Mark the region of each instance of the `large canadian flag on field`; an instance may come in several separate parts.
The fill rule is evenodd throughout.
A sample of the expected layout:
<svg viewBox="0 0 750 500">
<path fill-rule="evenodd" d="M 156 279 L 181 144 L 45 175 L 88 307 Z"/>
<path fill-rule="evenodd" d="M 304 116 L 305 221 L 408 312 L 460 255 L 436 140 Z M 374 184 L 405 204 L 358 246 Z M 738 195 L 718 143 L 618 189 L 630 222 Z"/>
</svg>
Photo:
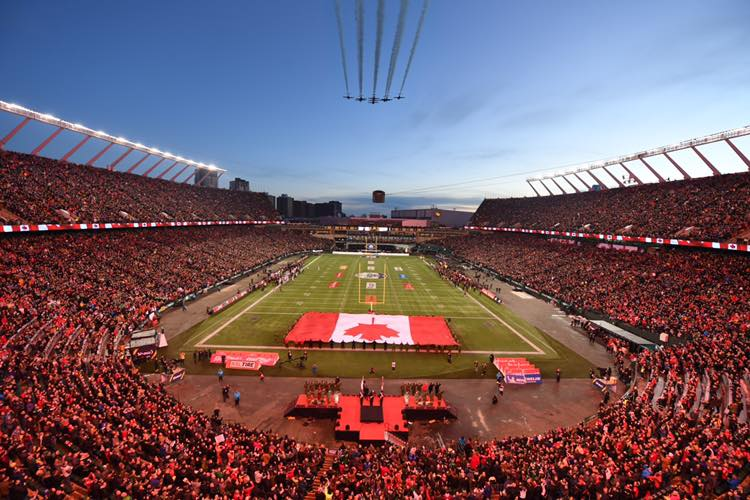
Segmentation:
<svg viewBox="0 0 750 500">
<path fill-rule="evenodd" d="M 301 343 L 307 341 L 317 341 L 342 343 L 355 342 L 420 345 L 458 345 L 442 317 L 332 313 L 322 313 L 312 312 L 304 314 L 285 338 L 285 342 Z"/>
</svg>

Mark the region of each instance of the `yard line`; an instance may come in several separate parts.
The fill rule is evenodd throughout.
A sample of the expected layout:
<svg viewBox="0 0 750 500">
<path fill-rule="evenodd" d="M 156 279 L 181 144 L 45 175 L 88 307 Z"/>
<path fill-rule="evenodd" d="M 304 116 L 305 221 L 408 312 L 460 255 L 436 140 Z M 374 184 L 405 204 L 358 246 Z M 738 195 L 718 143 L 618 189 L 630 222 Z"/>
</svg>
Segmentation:
<svg viewBox="0 0 750 500">
<path fill-rule="evenodd" d="M 323 347 L 319 348 L 315 347 L 288 347 L 276 345 L 272 346 L 266 345 L 248 345 L 226 344 L 204 344 L 199 347 L 204 347 L 220 349 L 250 349 L 257 350 L 261 349 L 268 350 L 277 350 L 281 351 L 288 350 L 313 352 L 318 351 L 362 352 L 368 354 L 382 354 L 407 353 L 406 351 L 396 350 L 384 350 L 380 348 L 374 350 L 370 347 L 366 348 L 334 347 Z M 545 354 L 532 351 L 494 351 L 474 350 L 470 351 L 462 350 L 460 354 L 482 354 L 487 355 L 491 354 L 500 355 L 525 355 L 529 356 L 534 355 Z M 429 351 L 425 351 L 415 352 L 416 345 L 411 345 L 408 354 L 446 354 L 445 352 L 441 353 Z"/>
<path fill-rule="evenodd" d="M 304 270 L 306 269 L 322 256 L 322 255 L 323 254 L 319 255 L 314 259 L 307 264 L 307 265 L 302 268 Z"/>
<path fill-rule="evenodd" d="M 512 332 L 524 341 L 529 345 L 536 350 L 536 354 L 544 354 L 544 351 L 542 350 L 528 339 L 509 324 L 498 316 L 494 314 L 491 310 L 486 307 L 474 297 L 470 294 L 465 295 L 475 302 L 483 309 L 496 319 L 499 322 L 508 328 Z"/>
<path fill-rule="evenodd" d="M 205 342 L 219 333 L 228 326 L 267 297 L 270 295 L 280 287 L 279 284 L 270 291 L 261 297 L 256 301 L 241 311 L 202 340 L 200 343 L 196 344 L 196 347 L 203 347 L 206 345 Z"/>
</svg>

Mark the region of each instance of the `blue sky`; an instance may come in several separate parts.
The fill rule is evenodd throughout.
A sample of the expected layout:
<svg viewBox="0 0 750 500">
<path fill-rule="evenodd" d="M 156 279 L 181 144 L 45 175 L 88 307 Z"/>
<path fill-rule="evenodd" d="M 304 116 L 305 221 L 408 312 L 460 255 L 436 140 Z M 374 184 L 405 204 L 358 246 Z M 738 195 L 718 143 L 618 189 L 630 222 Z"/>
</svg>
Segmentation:
<svg viewBox="0 0 750 500">
<path fill-rule="evenodd" d="M 228 169 L 230 176 L 247 177 L 255 188 L 312 200 L 342 199 L 347 213 L 384 209 L 367 202 L 368 193 L 377 188 L 393 194 L 385 208 L 422 206 L 475 207 L 484 196 L 521 196 L 533 194 L 524 181 L 528 174 L 619 155 L 750 123 L 750 2 L 742 0 L 691 1 L 432 1 L 405 91 L 406 100 L 373 106 L 342 99 L 344 89 L 333 0 L 317 1 L 44 2 L 29 0 L 6 3 L 0 21 L 1 99 Z M 367 95 L 372 81 L 376 1 L 366 0 L 364 73 Z M 342 0 L 350 85 L 356 89 L 354 0 Z M 411 0 L 394 87 L 400 83 L 422 2 Z M 387 0 L 380 82 L 384 82 L 398 10 L 397 1 Z M 9 148 L 28 151 L 48 130 L 32 125 Z M 44 153 L 51 156 L 68 150 L 75 139 L 63 133 Z M 717 162 L 729 170 L 739 170 L 738 160 L 716 146 Z M 0 136 L 13 127 L 18 118 L 0 115 Z M 85 162 L 96 148 L 81 150 L 73 159 Z M 700 164 L 685 156 L 686 166 L 700 174 Z M 750 142 L 743 139 L 736 143 L 750 151 Z"/>
</svg>

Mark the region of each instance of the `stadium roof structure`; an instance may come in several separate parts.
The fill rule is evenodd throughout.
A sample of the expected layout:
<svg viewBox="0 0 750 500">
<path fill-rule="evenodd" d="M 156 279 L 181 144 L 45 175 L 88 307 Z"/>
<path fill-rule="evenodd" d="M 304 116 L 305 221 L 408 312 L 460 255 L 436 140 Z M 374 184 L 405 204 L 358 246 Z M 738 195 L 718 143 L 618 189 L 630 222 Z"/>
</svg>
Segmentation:
<svg viewBox="0 0 750 500">
<path fill-rule="evenodd" d="M 0 149 L 4 149 L 5 145 L 32 121 L 50 125 L 57 128 L 47 138 L 34 148 L 31 154 L 39 155 L 64 129 L 84 136 L 82 140 L 59 159 L 65 162 L 91 139 L 97 139 L 107 144 L 85 164 L 93 167 L 111 147 L 118 145 L 124 147 L 125 151 L 105 167 L 111 171 L 115 171 L 120 163 L 134 150 L 146 154 L 129 167 L 125 172 L 132 173 L 147 159 L 152 157 L 158 160 L 144 172 L 140 174 L 146 177 L 153 173 L 157 179 L 161 179 L 181 165 L 177 170 L 175 174 L 168 178 L 169 181 L 186 183 L 195 178 L 195 185 L 200 185 L 213 172 L 218 172 L 219 177 L 226 171 L 216 166 L 196 161 L 119 137 L 114 136 L 102 131 L 93 130 L 83 125 L 66 121 L 51 115 L 38 112 L 19 105 L 5 102 L 0 100 L 0 111 L 20 116 L 24 119 L 11 131 L 0 140 Z M 156 168 L 166 161 L 165 168 L 156 175 Z M 189 171 L 189 175 L 181 180 L 177 180 L 185 171 Z M 203 172 L 201 178 L 196 178 L 199 172 Z"/>
<path fill-rule="evenodd" d="M 631 180 L 638 185 L 644 184 L 643 180 L 636 175 L 625 163 L 633 161 L 640 161 L 654 176 L 659 183 L 668 182 L 655 166 L 645 160 L 649 158 L 663 155 L 677 170 L 685 179 L 692 179 L 688 173 L 669 153 L 690 149 L 709 168 L 714 176 L 723 174 L 697 147 L 724 141 L 750 170 L 750 159 L 730 140 L 736 138 L 750 135 L 750 125 L 743 127 L 724 131 L 697 138 L 687 140 L 674 144 L 642 151 L 608 160 L 593 162 L 565 172 L 536 177 L 527 178 L 526 181 L 538 196 L 543 196 L 532 183 L 537 182 L 546 190 L 549 195 L 555 195 L 544 181 L 549 180 L 564 194 L 568 193 L 556 180 L 564 180 L 576 193 L 581 192 L 579 188 L 569 180 L 567 176 L 573 176 L 587 188 L 593 187 L 580 174 L 587 174 L 598 185 L 603 189 L 607 188 L 605 183 L 594 173 L 598 170 L 603 177 L 605 173 L 617 183 L 617 188 L 626 186 L 608 167 L 619 165 L 627 172 Z"/>
</svg>

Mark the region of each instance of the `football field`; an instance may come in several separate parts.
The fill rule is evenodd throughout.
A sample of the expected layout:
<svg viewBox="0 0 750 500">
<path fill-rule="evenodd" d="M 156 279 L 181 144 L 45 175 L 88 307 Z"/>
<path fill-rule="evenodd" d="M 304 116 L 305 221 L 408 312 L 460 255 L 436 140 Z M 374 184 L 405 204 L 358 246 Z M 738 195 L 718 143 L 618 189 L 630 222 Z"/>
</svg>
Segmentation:
<svg viewBox="0 0 750 500">
<path fill-rule="evenodd" d="M 326 342 L 321 349 L 308 349 L 309 359 L 304 369 L 294 362 L 263 370 L 268 375 L 309 376 L 313 364 L 321 376 L 361 376 L 373 369 L 379 374 L 396 377 L 475 377 L 474 361 L 486 362 L 490 353 L 498 357 L 526 357 L 548 376 L 559 366 L 569 375 L 585 376 L 590 366 L 585 360 L 516 316 L 508 309 L 483 296 L 465 292 L 442 278 L 425 258 L 417 256 L 368 257 L 357 255 L 320 254 L 308 257 L 301 274 L 293 281 L 254 292 L 224 311 L 205 320 L 173 340 L 169 348 L 170 353 L 200 349 L 262 351 L 278 351 L 283 362 L 288 358 L 283 339 L 305 312 L 340 313 L 369 313 L 411 316 L 443 316 L 459 345 L 462 353 L 454 348 L 451 362 L 445 352 L 418 352 L 413 345 L 407 353 L 400 346 L 336 344 L 332 348 Z M 397 371 L 391 371 L 391 361 L 397 361 Z M 495 370 L 490 368 L 487 376 L 494 376 Z"/>
</svg>

